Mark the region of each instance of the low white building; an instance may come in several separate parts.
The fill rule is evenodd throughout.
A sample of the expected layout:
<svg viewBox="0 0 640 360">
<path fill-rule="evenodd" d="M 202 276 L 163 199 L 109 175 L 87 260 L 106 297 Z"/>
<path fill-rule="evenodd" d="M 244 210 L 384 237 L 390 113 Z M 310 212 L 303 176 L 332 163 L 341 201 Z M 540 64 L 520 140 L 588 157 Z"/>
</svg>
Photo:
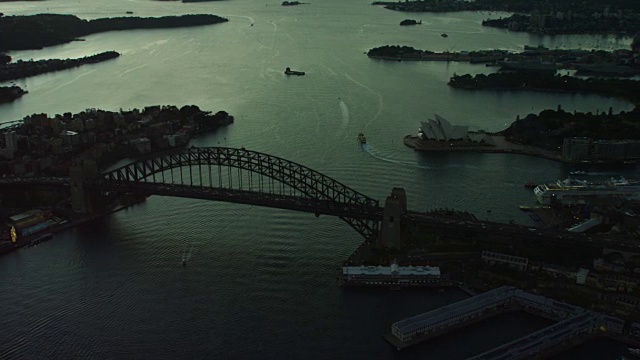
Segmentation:
<svg viewBox="0 0 640 360">
<path fill-rule="evenodd" d="M 143 137 L 144 138 L 140 138 L 134 139 L 129 142 L 138 152 L 142 153 L 146 153 L 150 151 L 151 151 L 151 142 L 149 138 Z"/>
</svg>

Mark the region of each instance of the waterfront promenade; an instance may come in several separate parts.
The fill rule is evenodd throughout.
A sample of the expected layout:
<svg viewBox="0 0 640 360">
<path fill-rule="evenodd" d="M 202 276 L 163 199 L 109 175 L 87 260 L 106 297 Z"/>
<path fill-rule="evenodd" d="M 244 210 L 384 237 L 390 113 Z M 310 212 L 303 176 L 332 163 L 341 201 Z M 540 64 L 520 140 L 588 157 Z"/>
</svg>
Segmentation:
<svg viewBox="0 0 640 360">
<path fill-rule="evenodd" d="M 410 135 L 406 135 L 403 140 L 404 144 L 416 151 L 435 152 L 472 152 L 495 153 L 512 153 L 533 156 L 555 161 L 562 161 L 561 154 L 531 146 L 515 144 L 507 141 L 503 135 L 486 135 L 493 140 L 494 145 L 479 145 L 468 143 L 461 144 L 424 140 L 420 139 L 416 136 Z"/>
</svg>

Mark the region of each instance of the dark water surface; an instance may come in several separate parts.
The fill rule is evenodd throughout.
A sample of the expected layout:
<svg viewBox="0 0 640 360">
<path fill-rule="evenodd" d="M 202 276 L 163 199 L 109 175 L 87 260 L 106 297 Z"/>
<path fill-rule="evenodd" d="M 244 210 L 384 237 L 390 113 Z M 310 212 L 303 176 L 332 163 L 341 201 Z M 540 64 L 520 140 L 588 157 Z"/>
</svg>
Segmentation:
<svg viewBox="0 0 640 360">
<path fill-rule="evenodd" d="M 588 36 L 539 37 L 485 28 L 479 24 L 488 14 L 403 14 L 368 5 L 368 1 L 325 0 L 292 7 L 250 0 L 189 4 L 149 1 L 54 1 L 2 3 L 4 14 L 71 13 L 86 18 L 121 16 L 128 10 L 141 17 L 191 13 L 211 13 L 229 17 L 230 23 L 196 28 L 111 32 L 88 36 L 86 40 L 40 50 L 11 52 L 15 59 L 80 57 L 112 49 L 123 54 L 116 60 L 16 81 L 30 93 L 13 103 L 0 106 L 0 122 L 15 120 L 33 113 L 77 112 L 89 108 L 116 110 L 159 104 L 195 104 L 206 110 L 225 110 L 236 117 L 236 123 L 218 132 L 192 141 L 195 146 L 241 146 L 290 159 L 324 173 L 375 198 L 384 199 L 393 186 L 406 188 L 411 210 L 446 207 L 469 211 L 492 220 L 527 222 L 516 206 L 534 204 L 534 196 L 522 186 L 529 181 L 554 181 L 566 175 L 566 169 L 550 161 L 513 155 L 471 154 L 422 155 L 403 146 L 402 136 L 416 132 L 420 121 L 436 112 L 455 123 L 492 131 L 501 130 L 517 117 L 561 104 L 567 111 L 630 110 L 632 105 L 620 100 L 596 96 L 507 92 L 465 92 L 445 86 L 451 75 L 492 71 L 484 66 L 453 63 L 399 63 L 370 60 L 363 53 L 375 46 L 398 44 L 436 51 L 499 48 L 521 50 L 524 44 L 557 47 L 626 48 L 631 40 Z M 464 298 L 463 293 L 343 291 L 336 285 L 335 268 L 362 242 L 358 235 L 338 219 L 280 210 L 185 199 L 150 197 L 146 202 L 102 220 L 55 236 L 52 241 L 0 258 L 0 358 L 17 359 L 87 358 L 364 359 L 411 358 L 460 359 L 545 325 L 543 321 L 523 315 L 497 319 L 398 355 L 380 338 L 394 321 Z M 408 28 L 397 25 L 407 17 L 422 19 L 424 24 Z M 286 66 L 308 73 L 303 77 L 286 77 L 282 72 Z M 359 131 L 367 134 L 369 146 L 363 151 L 355 140 Z M 181 267 L 181 258 L 190 251 L 187 268 Z"/>
</svg>

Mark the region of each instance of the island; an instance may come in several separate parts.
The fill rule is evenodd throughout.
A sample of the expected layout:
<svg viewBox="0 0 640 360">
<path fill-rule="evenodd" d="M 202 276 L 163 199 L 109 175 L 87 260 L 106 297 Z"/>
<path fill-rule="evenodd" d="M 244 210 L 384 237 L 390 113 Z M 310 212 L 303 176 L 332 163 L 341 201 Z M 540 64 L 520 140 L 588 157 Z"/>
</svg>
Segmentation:
<svg viewBox="0 0 640 360">
<path fill-rule="evenodd" d="M 91 20 L 84 20 L 72 15 L 44 14 L 25 16 L 0 16 L 0 51 L 16 50 L 39 49 L 49 46 L 66 43 L 90 34 L 116 30 L 187 27 L 221 23 L 228 21 L 228 19 L 213 15 L 193 15 L 171 16 L 152 18 L 128 17 L 106 18 Z"/>
<path fill-rule="evenodd" d="M 421 20 L 417 21 L 412 19 L 406 19 L 400 22 L 400 24 L 401 26 L 405 26 L 421 24 L 422 22 Z"/>
<path fill-rule="evenodd" d="M 121 55 L 113 50 L 101 53 L 76 59 L 53 59 L 34 61 L 25 61 L 19 60 L 16 62 L 0 62 L 0 81 L 14 80 L 51 72 L 77 67 L 82 65 L 96 63 L 116 58 Z"/>
<path fill-rule="evenodd" d="M 13 85 L 13 86 L 4 87 L 0 87 L 0 103 L 4 103 L 11 102 L 17 99 L 27 93 L 28 92 L 24 90 L 18 86 Z"/>
</svg>

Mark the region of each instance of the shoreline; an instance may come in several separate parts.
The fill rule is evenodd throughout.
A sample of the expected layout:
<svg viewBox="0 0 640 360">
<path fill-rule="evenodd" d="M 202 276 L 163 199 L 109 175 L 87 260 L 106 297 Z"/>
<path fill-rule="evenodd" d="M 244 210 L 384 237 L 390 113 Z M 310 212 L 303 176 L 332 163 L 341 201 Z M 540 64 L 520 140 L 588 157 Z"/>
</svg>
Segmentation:
<svg viewBox="0 0 640 360">
<path fill-rule="evenodd" d="M 450 146 L 442 145 L 436 142 L 430 144 L 423 140 L 419 140 L 417 136 L 407 135 L 403 138 L 403 143 L 415 151 L 430 152 L 467 152 L 490 153 L 499 153 L 527 155 L 560 162 L 563 162 L 560 154 L 556 154 L 550 151 L 529 146 L 513 144 L 505 140 L 503 135 L 490 135 L 497 145 L 493 146 L 491 145 L 469 146 Z"/>
<path fill-rule="evenodd" d="M 110 209 L 98 214 L 85 215 L 53 226 L 46 231 L 25 238 L 17 241 L 14 243 L 10 241 L 0 243 L 0 256 L 2 256 L 14 252 L 23 247 L 29 247 L 52 239 L 55 235 L 98 219 L 146 201 L 146 197 L 131 201 L 124 204 L 117 205 Z"/>
</svg>

